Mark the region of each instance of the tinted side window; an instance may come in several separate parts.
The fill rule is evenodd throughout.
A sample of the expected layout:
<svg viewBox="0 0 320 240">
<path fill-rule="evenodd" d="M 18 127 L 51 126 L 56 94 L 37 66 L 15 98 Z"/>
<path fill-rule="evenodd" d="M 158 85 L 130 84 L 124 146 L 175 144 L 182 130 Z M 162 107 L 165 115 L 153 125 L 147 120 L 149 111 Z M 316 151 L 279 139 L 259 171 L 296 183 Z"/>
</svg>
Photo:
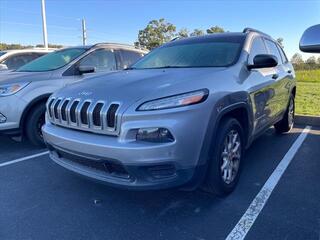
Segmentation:
<svg viewBox="0 0 320 240">
<path fill-rule="evenodd" d="M 282 62 L 282 58 L 281 58 L 279 50 L 276 44 L 273 42 L 269 40 L 265 40 L 266 45 L 270 53 L 271 54 L 277 57 L 278 61 L 278 64 L 281 64 Z"/>
<path fill-rule="evenodd" d="M 285 54 L 283 49 L 279 46 L 277 46 L 279 50 L 282 60 L 283 63 L 287 63 L 288 61 L 288 60 Z"/>
<path fill-rule="evenodd" d="M 39 57 L 39 55 L 35 53 L 26 53 L 22 54 L 18 54 L 11 56 L 8 57 L 3 63 L 7 65 L 8 69 L 16 69 L 26 64 Z"/>
<path fill-rule="evenodd" d="M 267 54 L 267 50 L 263 41 L 262 38 L 258 37 L 256 37 L 253 41 L 251 46 L 249 58 L 248 60 L 249 64 L 252 64 L 253 62 L 254 57 L 259 54 Z"/>
<path fill-rule="evenodd" d="M 110 49 L 99 49 L 89 54 L 80 61 L 80 65 L 83 66 L 91 66 L 95 67 L 97 72 L 106 71 L 110 71 L 117 70 L 117 66 L 114 51 Z"/>
<path fill-rule="evenodd" d="M 120 50 L 121 57 L 122 59 L 122 63 L 121 65 L 124 69 L 124 67 L 128 67 L 134 63 L 143 56 L 143 54 L 138 52 L 126 50 Z"/>
</svg>

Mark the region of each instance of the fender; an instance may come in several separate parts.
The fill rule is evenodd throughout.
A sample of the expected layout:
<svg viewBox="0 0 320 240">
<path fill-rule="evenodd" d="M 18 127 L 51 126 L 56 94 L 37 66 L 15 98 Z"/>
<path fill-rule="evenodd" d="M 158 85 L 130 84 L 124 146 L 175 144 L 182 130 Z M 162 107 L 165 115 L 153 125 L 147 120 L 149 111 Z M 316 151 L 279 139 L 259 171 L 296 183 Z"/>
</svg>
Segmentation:
<svg viewBox="0 0 320 240">
<path fill-rule="evenodd" d="M 217 133 L 219 124 L 222 118 L 226 116 L 234 110 L 239 109 L 246 109 L 247 113 L 248 120 L 248 124 L 247 129 L 244 129 L 247 135 L 246 142 L 246 147 L 250 146 L 251 140 L 250 135 L 252 134 L 253 128 L 253 115 L 250 109 L 250 103 L 246 102 L 240 102 L 234 103 L 229 105 L 218 111 L 218 108 L 214 108 L 211 114 L 210 118 L 205 137 L 203 142 L 202 149 L 200 154 L 199 161 L 192 178 L 186 185 L 182 187 L 182 189 L 189 190 L 193 190 L 199 187 L 203 182 L 206 176 L 207 171 L 209 163 L 209 158 L 213 150 L 212 146 L 216 138 Z"/>
<path fill-rule="evenodd" d="M 20 120 L 20 127 L 22 133 L 23 131 L 23 129 L 26 118 L 29 112 L 32 108 L 33 107 L 40 102 L 45 101 L 49 98 L 52 93 L 47 93 L 42 95 L 41 95 L 32 100 L 27 106 L 23 112 L 22 116 Z"/>
</svg>

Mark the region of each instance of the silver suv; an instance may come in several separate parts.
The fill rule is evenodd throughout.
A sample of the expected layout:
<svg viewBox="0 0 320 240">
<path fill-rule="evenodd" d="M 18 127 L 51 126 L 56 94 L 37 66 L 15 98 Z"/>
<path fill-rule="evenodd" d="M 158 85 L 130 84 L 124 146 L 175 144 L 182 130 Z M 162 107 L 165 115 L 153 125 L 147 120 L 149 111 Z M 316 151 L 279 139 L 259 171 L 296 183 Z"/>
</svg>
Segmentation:
<svg viewBox="0 0 320 240">
<path fill-rule="evenodd" d="M 45 104 L 49 96 L 55 91 L 66 86 L 68 84 L 84 79 L 88 76 L 105 74 L 112 71 L 116 71 L 122 69 L 135 62 L 147 52 L 133 47 L 133 46 L 118 44 L 97 44 L 92 46 L 83 46 L 66 48 L 46 55 L 31 62 L 12 72 L 8 72 L 0 74 L 0 133 L 4 134 L 15 135 L 22 134 L 28 138 L 31 142 L 37 145 L 42 145 L 43 143 L 41 128 L 44 123 Z"/>
<path fill-rule="evenodd" d="M 288 61 L 281 47 L 269 36 L 254 29 L 246 29 L 241 33 L 227 33 L 188 38 L 172 41 L 154 50 L 126 70 L 99 77 L 95 77 L 85 82 L 73 84 L 53 94 L 47 102 L 47 114 L 46 123 L 42 129 L 52 159 L 60 165 L 76 173 L 114 186 L 135 189 L 155 189 L 179 186 L 192 189 L 201 185 L 208 191 L 221 195 L 229 194 L 238 182 L 244 151 L 256 137 L 273 124 L 277 132 L 289 132 L 293 125 L 296 85 L 293 67 Z"/>
</svg>

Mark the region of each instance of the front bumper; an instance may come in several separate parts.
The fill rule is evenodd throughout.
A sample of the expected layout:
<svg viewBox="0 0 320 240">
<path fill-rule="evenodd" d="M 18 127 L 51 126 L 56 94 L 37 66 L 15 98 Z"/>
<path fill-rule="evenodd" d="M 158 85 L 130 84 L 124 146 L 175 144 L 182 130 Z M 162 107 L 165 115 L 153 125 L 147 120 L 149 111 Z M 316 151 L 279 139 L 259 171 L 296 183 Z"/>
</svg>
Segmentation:
<svg viewBox="0 0 320 240">
<path fill-rule="evenodd" d="M 145 165 L 124 165 L 120 162 L 113 159 L 96 159 L 90 156 L 84 156 L 77 153 L 69 152 L 65 151 L 65 150 L 48 145 L 50 152 L 50 156 L 52 160 L 61 166 L 71 171 L 80 175 L 108 185 L 120 188 L 140 190 L 157 189 L 163 189 L 182 185 L 190 180 L 194 173 L 194 169 L 176 169 L 174 163 L 151 164 Z"/>
<path fill-rule="evenodd" d="M 23 111 L 26 107 L 26 102 L 19 97 L 15 95 L 10 95 L 12 96 L 0 97 L 0 112 L 6 119 L 6 121 L 0 123 L 0 133 L 6 134 L 12 132 L 17 133 L 19 132 L 20 124 L 21 117 L 23 113 Z"/>
<path fill-rule="evenodd" d="M 118 143 L 117 138 L 108 136 L 86 133 L 59 127 L 47 123 L 43 128 L 43 132 L 44 138 L 50 151 L 50 156 L 53 161 L 65 168 L 81 175 L 109 185 L 132 189 L 157 189 L 173 187 L 182 185 L 190 180 L 194 174 L 195 166 L 187 167 L 183 164 L 183 160 L 172 154 L 175 148 L 175 143 L 169 143 L 161 144 L 155 147 L 151 144 L 141 143 Z M 86 139 L 85 143 L 79 139 Z"/>
</svg>

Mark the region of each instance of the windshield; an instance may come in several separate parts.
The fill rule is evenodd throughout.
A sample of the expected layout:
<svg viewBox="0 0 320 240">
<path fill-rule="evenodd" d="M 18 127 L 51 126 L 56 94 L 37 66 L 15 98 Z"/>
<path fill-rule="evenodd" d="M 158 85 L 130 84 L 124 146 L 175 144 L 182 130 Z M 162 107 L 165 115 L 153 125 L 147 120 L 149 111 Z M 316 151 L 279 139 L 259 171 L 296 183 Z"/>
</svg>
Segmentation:
<svg viewBox="0 0 320 240">
<path fill-rule="evenodd" d="M 241 38 L 238 42 L 232 41 L 223 41 L 222 42 L 220 38 L 219 41 L 215 42 L 214 38 L 209 41 L 204 42 L 198 41 L 188 42 L 180 44 L 171 44 L 158 48 L 151 52 L 131 67 L 131 69 L 139 69 L 162 68 L 197 67 L 225 67 L 230 65 L 237 61 L 242 45 Z"/>
<path fill-rule="evenodd" d="M 0 56 L 1 56 L 7 53 L 8 52 L 2 51 L 0 51 Z"/>
<path fill-rule="evenodd" d="M 86 51 L 88 49 L 80 48 L 69 48 L 67 49 L 61 50 L 50 53 L 39 58 L 23 66 L 16 71 L 21 72 L 38 72 L 54 70 L 62 67 L 66 65 L 72 61 Z"/>
</svg>

